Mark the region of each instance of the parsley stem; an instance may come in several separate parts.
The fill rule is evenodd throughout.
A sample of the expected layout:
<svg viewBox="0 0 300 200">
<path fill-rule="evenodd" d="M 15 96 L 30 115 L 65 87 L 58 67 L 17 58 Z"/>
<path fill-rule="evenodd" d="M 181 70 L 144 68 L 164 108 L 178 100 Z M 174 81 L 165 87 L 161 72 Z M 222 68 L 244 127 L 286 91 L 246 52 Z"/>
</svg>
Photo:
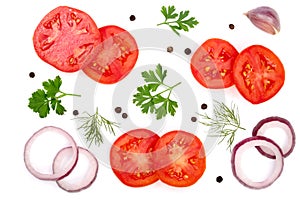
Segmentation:
<svg viewBox="0 0 300 200">
<path fill-rule="evenodd" d="M 157 26 L 164 25 L 164 24 L 169 25 L 167 24 L 172 22 L 170 22 L 164 21 L 164 22 L 157 24 Z"/>
<path fill-rule="evenodd" d="M 57 95 L 56 99 L 63 98 L 61 97 L 68 96 L 72 96 L 81 97 L 81 95 L 68 93 L 65 93 L 61 91 L 58 91 L 62 94 L 58 96 Z"/>
<path fill-rule="evenodd" d="M 181 82 L 178 82 L 178 83 L 172 86 L 167 86 L 169 85 L 161 84 L 163 85 L 168 88 L 154 95 L 153 97 L 157 96 L 164 93 L 168 91 L 170 91 L 169 96 L 168 94 L 168 99 L 170 95 L 172 90 L 177 86 L 181 84 Z"/>
<path fill-rule="evenodd" d="M 176 21 L 168 21 L 170 22 L 165 21 L 161 23 L 157 24 L 157 26 L 164 25 L 169 25 L 173 23 L 179 24 L 178 23 L 177 19 Z"/>
</svg>

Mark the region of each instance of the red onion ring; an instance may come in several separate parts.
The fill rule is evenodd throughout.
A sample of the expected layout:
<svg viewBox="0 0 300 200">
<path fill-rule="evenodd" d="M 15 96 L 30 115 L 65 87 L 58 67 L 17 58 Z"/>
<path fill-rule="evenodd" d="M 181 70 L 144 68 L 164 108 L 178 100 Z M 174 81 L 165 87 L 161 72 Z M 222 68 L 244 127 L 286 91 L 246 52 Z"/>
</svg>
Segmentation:
<svg viewBox="0 0 300 200">
<path fill-rule="evenodd" d="M 76 164 L 78 156 L 78 149 L 76 144 L 73 138 L 65 131 L 57 127 L 51 126 L 47 126 L 43 128 L 34 133 L 25 144 L 24 153 L 24 159 L 25 165 L 29 172 L 34 176 L 39 179 L 44 180 L 57 180 L 62 178 L 68 175 Z M 32 145 L 38 137 L 45 133 L 50 131 L 59 134 L 67 139 L 70 143 L 72 150 L 72 157 L 70 161 L 65 167 L 55 171 L 55 173 L 51 174 L 42 173 L 36 170 L 32 164 L 30 160 L 31 149 Z"/>
<path fill-rule="evenodd" d="M 286 145 L 281 147 L 283 153 L 283 157 L 286 157 L 291 154 L 294 148 L 295 144 L 295 133 L 293 128 L 290 122 L 287 120 L 283 118 L 279 117 L 269 117 L 260 121 L 254 128 L 251 135 L 255 136 L 259 135 L 263 136 L 267 129 L 275 127 L 282 128 L 280 129 L 284 130 L 287 136 L 287 141 Z M 269 150 L 268 148 L 257 146 L 257 150 L 263 155 L 269 158 L 275 159 L 274 153 Z"/>
<path fill-rule="evenodd" d="M 232 168 L 233 174 L 237 179 L 240 183 L 247 187 L 255 189 L 260 189 L 265 188 L 269 186 L 280 176 L 283 169 L 284 164 L 282 151 L 278 145 L 273 141 L 270 139 L 263 136 L 252 136 L 254 137 L 247 138 L 239 142 L 233 149 L 233 151 L 231 161 Z M 262 146 L 266 147 L 272 151 L 274 153 L 275 157 L 275 166 L 273 172 L 268 178 L 263 181 L 259 182 L 256 182 L 247 177 L 243 171 L 240 164 L 241 158 L 244 151 L 251 147 L 255 147 L 256 146 Z"/>
<path fill-rule="evenodd" d="M 69 192 L 78 192 L 89 187 L 95 180 L 97 175 L 98 169 L 98 164 L 97 160 L 93 154 L 88 151 L 88 150 L 81 147 L 78 147 L 79 153 L 79 157 L 78 161 L 76 165 L 72 171 L 68 176 L 63 178 L 56 181 L 59 187 Z M 53 172 L 55 173 L 61 169 L 64 168 L 66 162 L 68 162 L 68 159 L 73 152 L 72 147 L 66 147 L 59 151 L 55 158 L 54 157 L 53 166 Z M 87 158 L 89 166 L 88 169 L 86 169 L 84 173 L 80 173 L 75 174 L 75 178 L 71 176 L 74 175 L 74 171 L 76 171 L 76 169 L 80 169 L 81 164 L 83 158 L 80 156 L 84 156 Z M 80 174 L 78 175 L 80 175 L 79 179 L 76 175 Z"/>
</svg>

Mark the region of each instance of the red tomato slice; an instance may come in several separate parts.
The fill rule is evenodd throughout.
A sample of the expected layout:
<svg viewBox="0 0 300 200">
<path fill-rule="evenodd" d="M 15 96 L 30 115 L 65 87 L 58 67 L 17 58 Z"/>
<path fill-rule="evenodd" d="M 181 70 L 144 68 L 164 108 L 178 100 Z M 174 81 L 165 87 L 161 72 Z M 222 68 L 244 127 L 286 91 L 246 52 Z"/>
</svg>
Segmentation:
<svg viewBox="0 0 300 200">
<path fill-rule="evenodd" d="M 259 45 L 254 45 L 245 49 L 238 55 L 234 64 L 234 81 L 236 86 L 238 90 L 245 99 L 254 104 L 258 104 L 264 102 L 268 100 L 278 93 L 278 92 L 284 84 L 285 76 L 284 66 L 278 57 L 269 49 L 263 46 Z"/>
<path fill-rule="evenodd" d="M 224 40 L 216 38 L 212 38 L 204 42 L 195 52 L 192 57 L 191 62 L 191 70 L 193 75 L 198 82 L 205 87 L 214 89 L 225 88 L 229 87 L 233 85 L 233 72 L 232 68 L 235 59 L 239 52 L 228 42 Z"/>
<path fill-rule="evenodd" d="M 113 171 L 120 181 L 126 185 L 134 187 L 139 187 L 149 185 L 159 180 L 155 170 L 153 166 L 153 158 L 152 154 L 153 148 L 160 136 L 149 130 L 145 129 L 135 129 L 124 134 L 119 137 L 114 143 L 111 149 L 110 154 L 110 163 Z"/>
<path fill-rule="evenodd" d="M 204 172 L 206 168 L 206 157 L 204 147 L 201 142 L 199 138 L 192 134 L 187 132 L 181 131 L 172 131 L 163 135 L 157 142 L 154 149 L 155 167 L 157 169 L 157 173 L 161 181 L 169 185 L 178 187 L 182 187 L 189 186 L 197 182 Z"/>
<path fill-rule="evenodd" d="M 40 58 L 49 64 L 64 72 L 74 72 L 79 70 L 87 56 L 100 42 L 100 34 L 95 23 L 89 15 L 82 11 L 65 6 L 60 6 L 49 12 L 41 21 L 38 25 L 34 33 L 33 42 L 35 50 Z"/>
<path fill-rule="evenodd" d="M 91 55 L 84 69 L 83 70 L 87 76 L 98 82 L 106 84 L 112 84 L 117 82 L 124 78 L 133 68 L 137 60 L 139 51 L 135 40 L 131 34 L 125 30 L 119 27 L 115 26 L 106 26 L 98 29 L 101 34 L 101 45 L 98 46 L 96 51 Z"/>
</svg>

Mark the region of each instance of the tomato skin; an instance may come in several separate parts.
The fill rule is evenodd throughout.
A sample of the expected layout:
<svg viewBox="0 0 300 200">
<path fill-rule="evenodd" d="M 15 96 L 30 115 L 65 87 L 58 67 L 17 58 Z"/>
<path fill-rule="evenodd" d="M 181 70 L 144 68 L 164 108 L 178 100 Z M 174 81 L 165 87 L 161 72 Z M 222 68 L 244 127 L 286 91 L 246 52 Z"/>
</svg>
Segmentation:
<svg viewBox="0 0 300 200">
<path fill-rule="evenodd" d="M 238 52 L 233 45 L 232 45 L 227 41 L 222 39 L 216 38 L 212 38 L 207 40 L 196 50 L 191 59 L 191 70 L 193 75 L 198 82 L 204 87 L 214 89 L 227 88 L 233 85 L 233 71 L 232 67 L 235 59 L 238 54 Z"/>
<path fill-rule="evenodd" d="M 101 35 L 101 44 L 97 47 L 96 51 L 93 52 L 83 68 L 83 72 L 89 77 L 97 82 L 105 84 L 112 84 L 117 82 L 121 80 L 127 76 L 134 67 L 138 57 L 139 52 L 137 44 L 134 38 L 129 32 L 122 28 L 117 26 L 110 25 L 99 28 L 99 31 Z"/>
<path fill-rule="evenodd" d="M 179 130 L 177 131 L 172 131 L 165 134 L 158 140 L 154 148 L 155 167 L 160 180 L 165 183 L 172 186 L 179 187 L 186 187 L 192 185 L 198 181 L 203 174 L 206 168 L 206 157 L 204 147 L 199 138 L 192 134 L 184 131 Z"/>
<path fill-rule="evenodd" d="M 111 148 L 110 155 L 110 162 L 112 169 L 114 173 L 121 182 L 128 186 L 135 187 L 140 187 L 149 185 L 159 180 L 155 169 L 153 165 L 153 148 L 159 138 L 157 134 L 149 130 L 145 129 L 135 129 L 123 134 L 116 140 Z"/>
<path fill-rule="evenodd" d="M 33 39 L 34 48 L 37 54 L 42 60 L 58 69 L 59 70 L 65 72 L 74 72 L 80 69 L 87 56 L 100 42 L 100 34 L 96 24 L 88 14 L 80 10 L 65 6 L 59 6 L 45 15 L 36 28 L 34 32 Z"/>
<path fill-rule="evenodd" d="M 285 72 L 284 67 L 282 63 L 275 53 L 269 49 L 261 45 L 253 45 L 244 49 L 237 57 L 234 64 L 234 82 L 237 89 L 244 98 L 253 104 L 259 104 L 264 102 L 270 99 L 277 94 L 282 87 L 284 83 L 285 79 Z"/>
</svg>

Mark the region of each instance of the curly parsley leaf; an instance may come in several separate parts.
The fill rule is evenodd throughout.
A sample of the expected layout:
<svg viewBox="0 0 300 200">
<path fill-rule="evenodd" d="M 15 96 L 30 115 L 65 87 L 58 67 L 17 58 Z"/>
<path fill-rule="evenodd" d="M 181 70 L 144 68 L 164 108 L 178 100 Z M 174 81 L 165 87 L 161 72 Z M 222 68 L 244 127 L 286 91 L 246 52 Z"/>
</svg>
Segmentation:
<svg viewBox="0 0 300 200">
<path fill-rule="evenodd" d="M 61 105 L 61 100 L 59 100 L 55 98 L 54 98 L 52 99 L 51 100 L 51 106 L 52 110 L 56 110 L 54 111 L 59 115 L 63 115 L 66 110 L 64 107 L 64 106 Z"/>
<path fill-rule="evenodd" d="M 60 91 L 60 87 L 62 83 L 62 81 L 60 77 L 58 76 L 56 76 L 54 80 L 48 79 L 48 81 L 44 81 L 42 84 L 44 88 L 47 92 L 47 96 L 51 97 L 55 97 L 56 94 Z"/>
<path fill-rule="evenodd" d="M 29 102 L 28 107 L 34 111 L 32 112 L 38 113 L 40 118 L 45 118 L 49 114 L 51 109 L 55 111 L 57 115 L 62 115 L 67 111 L 61 103 L 61 98 L 65 96 L 81 96 L 76 94 L 71 94 L 65 93 L 60 90 L 60 86 L 62 85 L 62 81 L 60 77 L 56 76 L 54 80 L 48 79 L 48 81 L 44 81 L 42 84 L 44 89 L 38 89 L 37 91 L 33 92 L 31 97 L 29 98 Z"/>
<path fill-rule="evenodd" d="M 149 83 L 158 84 L 163 84 L 163 82 L 167 75 L 167 70 L 163 70 L 161 65 L 159 63 L 156 67 L 155 73 L 153 70 L 151 70 L 142 72 L 142 77 L 143 77 L 145 82 Z"/>
<path fill-rule="evenodd" d="M 151 70 L 142 72 L 142 76 L 147 84 L 137 87 L 137 93 L 133 95 L 133 103 L 137 106 L 141 108 L 142 113 L 156 113 L 156 119 L 161 119 L 168 114 L 174 116 L 176 112 L 176 108 L 178 108 L 177 102 L 170 99 L 171 94 L 174 88 L 182 83 L 180 82 L 172 86 L 166 85 L 164 81 L 167 75 L 167 70 L 163 70 L 161 65 L 158 64 L 155 71 Z M 155 93 L 159 87 L 163 88 L 161 92 Z M 163 94 L 168 94 L 164 96 Z"/>
<path fill-rule="evenodd" d="M 32 97 L 30 98 L 29 99 L 29 105 L 28 105 L 33 111 L 34 112 L 39 113 L 39 115 L 41 118 L 46 117 L 49 113 L 50 109 L 46 94 L 44 90 L 40 89 L 39 88 L 36 92 L 32 93 Z"/>
<path fill-rule="evenodd" d="M 188 17 L 189 13 L 189 11 L 188 10 L 184 11 L 180 11 L 178 15 L 178 13 L 175 13 L 176 9 L 174 5 L 172 6 L 168 6 L 168 8 L 167 8 L 164 6 L 162 7 L 161 12 L 164 16 L 165 18 L 164 22 L 157 24 L 157 26 L 164 25 L 168 25 L 172 30 L 174 32 L 178 35 L 180 35 L 179 30 L 184 30 L 182 31 L 188 32 L 190 28 L 194 28 L 199 23 L 196 19 L 195 17 Z"/>
<path fill-rule="evenodd" d="M 174 13 L 176 9 L 174 5 L 172 6 L 168 6 L 168 10 L 165 6 L 162 6 L 161 12 L 165 17 L 165 21 L 167 21 L 169 19 L 174 19 L 179 15 L 176 13 Z"/>
</svg>

